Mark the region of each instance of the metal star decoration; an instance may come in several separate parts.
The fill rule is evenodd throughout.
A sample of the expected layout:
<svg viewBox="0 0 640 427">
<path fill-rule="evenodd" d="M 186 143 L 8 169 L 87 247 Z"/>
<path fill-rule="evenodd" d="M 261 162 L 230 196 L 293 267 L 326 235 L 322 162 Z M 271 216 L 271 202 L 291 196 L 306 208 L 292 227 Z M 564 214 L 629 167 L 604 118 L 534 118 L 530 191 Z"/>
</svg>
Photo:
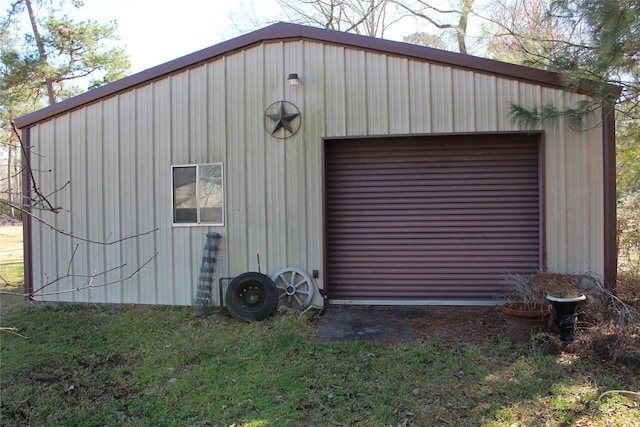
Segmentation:
<svg viewBox="0 0 640 427">
<path fill-rule="evenodd" d="M 277 101 L 270 105 L 265 112 L 265 127 L 271 135 L 277 138 L 287 138 L 296 133 L 300 126 L 300 121 L 296 120 L 300 115 L 298 108 L 292 103 L 285 101 Z M 283 128 L 283 136 L 277 136 L 277 132 L 281 130 Z M 267 125 L 267 118 L 271 120 L 270 126 Z"/>
</svg>

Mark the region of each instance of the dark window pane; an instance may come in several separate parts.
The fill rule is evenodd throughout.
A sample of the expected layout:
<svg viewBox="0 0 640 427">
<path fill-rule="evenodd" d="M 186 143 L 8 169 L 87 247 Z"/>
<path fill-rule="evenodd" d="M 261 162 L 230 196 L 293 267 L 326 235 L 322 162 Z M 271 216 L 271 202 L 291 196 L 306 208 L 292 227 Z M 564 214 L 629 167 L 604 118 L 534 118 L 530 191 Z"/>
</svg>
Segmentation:
<svg viewBox="0 0 640 427">
<path fill-rule="evenodd" d="M 173 168 L 173 185 L 174 223 L 197 223 L 197 203 L 196 180 L 196 166 L 189 167 L 177 167 Z"/>
</svg>

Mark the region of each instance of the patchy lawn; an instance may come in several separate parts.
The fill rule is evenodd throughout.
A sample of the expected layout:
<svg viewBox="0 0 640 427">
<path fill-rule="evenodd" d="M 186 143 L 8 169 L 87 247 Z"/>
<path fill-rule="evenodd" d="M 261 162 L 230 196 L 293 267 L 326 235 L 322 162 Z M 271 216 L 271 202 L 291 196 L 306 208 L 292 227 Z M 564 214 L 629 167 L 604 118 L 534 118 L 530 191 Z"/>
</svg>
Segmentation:
<svg viewBox="0 0 640 427">
<path fill-rule="evenodd" d="M 21 305 L 24 300 L 22 296 L 8 294 L 5 292 L 18 294 L 23 293 L 24 272 L 23 255 L 23 241 L 22 226 L 18 225 L 8 225 L 6 226 L 0 226 L 0 293 L 0 323 L 0 327 L 3 327 L 2 318 L 6 311 L 17 305 Z"/>
<path fill-rule="evenodd" d="M 23 261 L 23 243 L 22 226 L 0 226 L 0 285 L 9 285 L 14 287 L 19 286 L 23 283 L 24 274 Z"/>
<path fill-rule="evenodd" d="M 550 354 L 539 345 L 514 345 L 499 334 L 482 342 L 447 340 L 437 336 L 410 343 L 318 343 L 309 339 L 316 329 L 314 318 L 294 313 L 282 313 L 261 323 L 241 323 L 220 312 L 204 318 L 196 318 L 191 307 L 135 307 L 123 308 L 69 305 L 60 307 L 26 305 L 20 297 L 1 295 L 1 326 L 15 328 L 15 332 L 0 331 L 0 425 L 8 427 L 30 425 L 67 426 L 91 425 L 120 426 L 334 426 L 640 426 L 640 365 L 614 363 L 619 339 L 602 329 L 591 337 L 586 332 L 569 348 Z M 21 265 L 6 289 L 20 291 L 22 261 L 13 258 L 5 228 L 1 228 L 0 266 L 3 277 L 13 277 L 6 265 Z M 622 276 L 620 290 L 631 303 L 639 301 L 640 285 L 637 273 Z"/>
<path fill-rule="evenodd" d="M 241 323 L 220 312 L 205 318 L 195 318 L 192 308 L 140 307 L 118 309 L 83 306 L 66 306 L 61 308 L 20 306 L 10 310 L 2 319 L 26 338 L 4 332 L 2 336 L 0 383 L 2 394 L 0 425 L 7 426 L 40 425 L 76 426 L 81 425 L 118 426 L 122 425 L 241 426 L 448 426 L 547 426 L 639 426 L 640 403 L 633 393 L 607 392 L 613 390 L 639 391 L 640 375 L 629 368 L 612 365 L 605 361 L 591 360 L 569 353 L 545 356 L 527 346 L 514 345 L 499 336 L 485 344 L 459 343 L 450 345 L 435 337 L 425 342 L 392 344 L 356 343 L 319 343 L 309 340 L 315 329 L 313 319 L 296 313 L 282 313 L 261 323 Z"/>
</svg>

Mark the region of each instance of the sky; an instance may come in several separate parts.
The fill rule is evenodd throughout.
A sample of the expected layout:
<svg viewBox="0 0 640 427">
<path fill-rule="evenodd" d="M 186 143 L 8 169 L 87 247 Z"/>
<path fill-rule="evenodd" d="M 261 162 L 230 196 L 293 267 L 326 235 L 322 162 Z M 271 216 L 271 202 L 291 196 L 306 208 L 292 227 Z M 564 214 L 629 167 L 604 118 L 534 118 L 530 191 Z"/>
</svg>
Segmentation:
<svg viewBox="0 0 640 427">
<path fill-rule="evenodd" d="M 84 0 L 84 6 L 78 9 L 73 8 L 68 0 L 63 11 L 77 20 L 91 19 L 103 23 L 115 20 L 118 25 L 117 33 L 120 37 L 118 44 L 125 47 L 131 62 L 130 74 L 136 73 L 233 38 L 259 28 L 254 24 L 249 24 L 249 17 L 254 16 L 265 22 L 287 21 L 287 19 L 279 5 L 273 0 L 183 0 L 173 1 L 145 0 Z M 400 28 L 401 34 L 387 33 L 386 38 L 400 40 L 407 30 L 406 25 Z M 0 13 L 4 14 L 14 0 L 0 0 Z M 24 13 L 24 25 L 29 23 Z"/>
<path fill-rule="evenodd" d="M 245 32 L 256 28 L 246 28 L 242 32 L 234 23 L 242 22 L 246 11 L 254 11 L 257 16 L 273 20 L 283 20 L 281 10 L 274 0 L 188 0 L 170 1 L 146 0 L 84 0 L 84 6 L 75 10 L 68 1 L 63 11 L 77 20 L 91 19 L 103 23 L 114 20 L 118 23 L 119 45 L 124 45 L 131 61 L 130 73 L 136 73 L 238 36 Z M 3 15 L 13 0 L 0 0 L 0 11 Z"/>
</svg>

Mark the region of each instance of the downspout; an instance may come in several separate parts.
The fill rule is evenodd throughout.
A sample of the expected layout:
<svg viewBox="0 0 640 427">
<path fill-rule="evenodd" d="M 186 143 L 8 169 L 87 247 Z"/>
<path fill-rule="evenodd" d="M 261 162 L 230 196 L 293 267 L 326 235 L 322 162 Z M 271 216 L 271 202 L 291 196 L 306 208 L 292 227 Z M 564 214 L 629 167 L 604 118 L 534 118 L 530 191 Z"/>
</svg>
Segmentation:
<svg viewBox="0 0 640 427">
<path fill-rule="evenodd" d="M 24 264 L 24 291 L 27 299 L 29 299 L 33 292 L 33 269 L 32 222 L 30 205 L 31 197 L 31 176 L 30 178 L 28 167 L 22 167 L 22 204 L 23 242 Z M 21 131 L 22 135 L 22 165 L 30 165 L 31 155 L 31 145 L 30 140 L 31 128 L 26 128 Z"/>
</svg>

